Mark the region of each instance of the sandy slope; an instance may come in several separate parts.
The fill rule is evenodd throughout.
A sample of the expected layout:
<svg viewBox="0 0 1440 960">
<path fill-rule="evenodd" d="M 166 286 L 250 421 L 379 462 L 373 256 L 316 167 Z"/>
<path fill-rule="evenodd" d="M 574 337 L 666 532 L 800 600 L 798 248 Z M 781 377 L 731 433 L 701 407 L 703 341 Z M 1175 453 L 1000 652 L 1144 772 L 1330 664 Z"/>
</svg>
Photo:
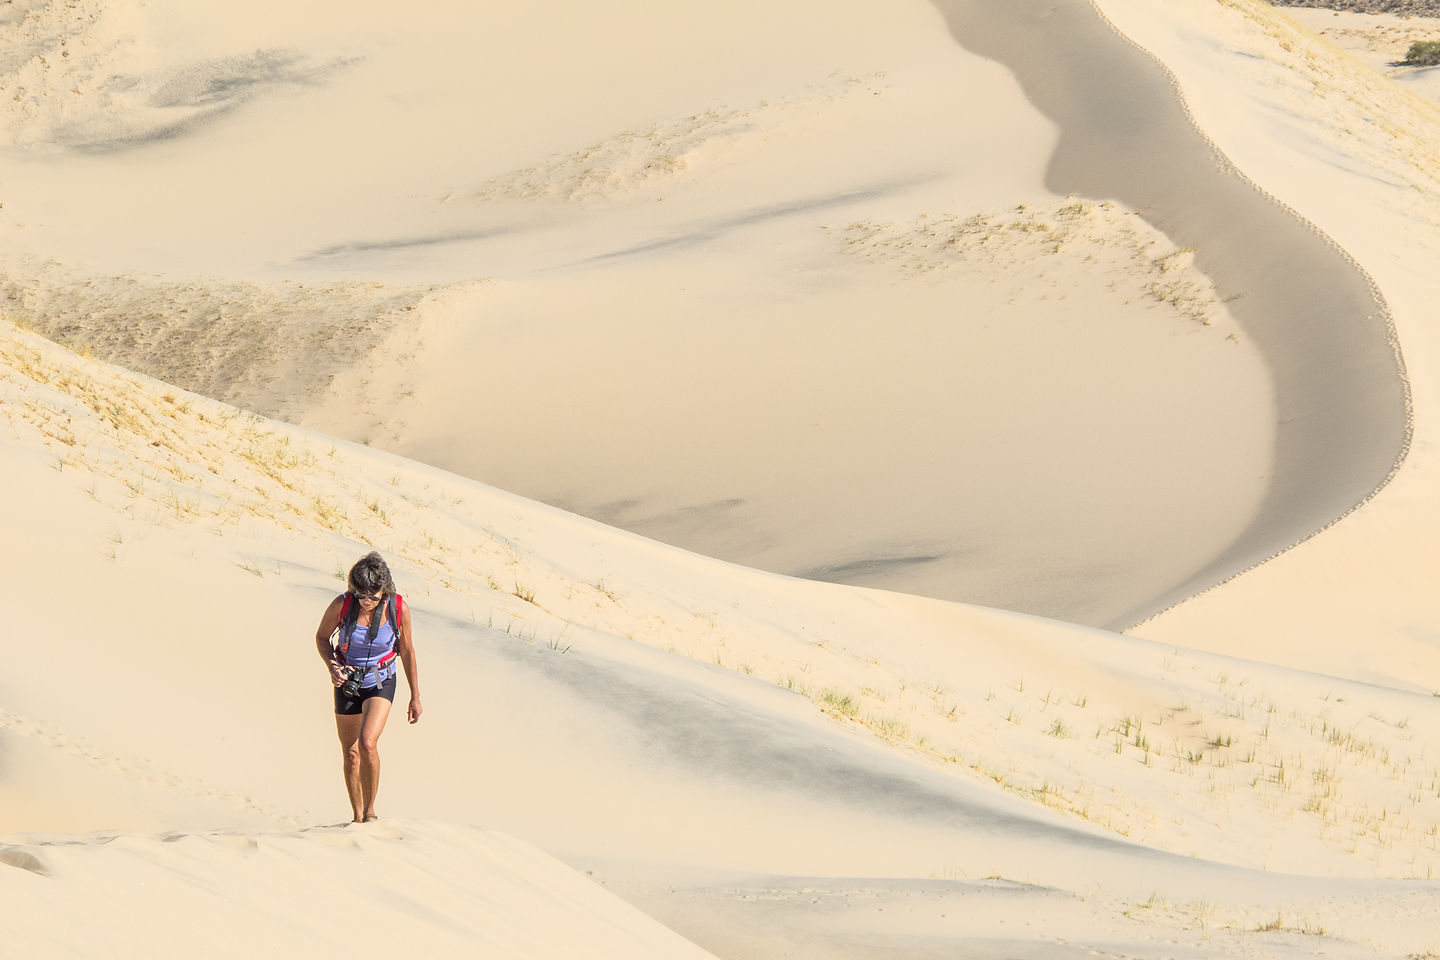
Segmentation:
<svg viewBox="0 0 1440 960">
<path fill-rule="evenodd" d="M 1285 11 L 1286 16 L 1410 90 L 1435 103 L 1440 103 L 1440 68 L 1406 65 L 1402 62 L 1413 43 L 1440 40 L 1440 11 L 1431 11 L 1428 16 L 1401 16 L 1393 13 L 1371 14 L 1319 9 L 1291 8 Z"/>
<path fill-rule="evenodd" d="M 1095 624 L 1134 619 L 1213 561 L 1250 525 L 1272 472 L 1277 402 L 1259 340 L 1236 325 L 1229 304 L 1185 249 L 1121 205 L 1045 183 L 1057 123 L 1031 107 L 1005 67 L 964 50 L 931 5 L 793 2 L 646 16 L 618 3 L 560 16 L 552 4 L 421 12 L 395 23 L 380 5 L 247 8 L 171 3 L 35 3 L 13 27 L 25 40 L 5 74 L 3 177 L 12 184 L 0 222 L 6 311 L 58 340 L 228 401 L 412 456 L 701 552 L 778 571 L 959 598 Z M 298 335 L 324 352 L 278 349 Z"/>
<path fill-rule="evenodd" d="M 1430 265 L 1440 253 L 1440 173 L 1433 145 L 1440 136 L 1440 111 L 1294 24 L 1286 14 L 1249 4 L 1213 8 L 1203 3 L 1179 5 L 1174 23 L 1163 22 L 1140 5 L 1116 1 L 1103 6 L 1136 40 L 1157 52 L 1174 71 L 1198 119 L 1242 169 L 1287 202 L 1307 212 L 1373 275 L 1390 304 L 1407 366 L 1415 411 L 1414 444 L 1402 468 L 1381 494 L 1331 529 L 1259 568 L 1138 628 L 1144 635 L 1231 652 L 1257 653 L 1271 659 L 1361 678 L 1376 676 L 1374 650 L 1383 649 L 1421 689 L 1440 690 L 1440 636 L 1436 632 L 1436 538 L 1440 531 L 1440 503 L 1435 496 L 1434 429 L 1437 347 L 1433 308 L 1437 287 Z M 1196 43 L 1205 30 L 1229 37 L 1224 47 Z M 1234 90 L 1218 85 L 1221 76 L 1245 85 Z"/>
<path fill-rule="evenodd" d="M 214 957 L 249 957 L 260 951 L 288 956 L 343 957 L 362 949 L 418 950 L 429 956 L 562 957 L 581 956 L 699 958 L 710 956 L 533 847 L 492 832 L 412 821 L 393 821 L 359 831 L 348 825 L 255 833 L 217 832 L 155 836 L 115 833 L 33 839 L 0 847 L 0 879 L 7 903 L 6 949 L 22 956 L 139 957 L 202 951 Z"/>
<path fill-rule="evenodd" d="M 1431 949 L 1432 886 L 1376 877 L 1425 878 L 1436 868 L 1440 773 L 1423 751 L 1440 724 L 1434 697 L 1288 671 L 1011 614 L 764 575 L 660 546 L 428 468 L 290 429 L 59 352 L 38 338 L 6 334 L 4 451 L 13 492 L 5 524 L 36 549 L 0 572 L 28 602 L 16 613 L 19 633 L 45 639 L 16 649 L 3 687 L 7 790 L 1 794 L 15 861 L 54 855 L 33 832 L 242 834 L 263 849 L 333 818 L 340 798 L 326 692 L 305 631 L 364 536 L 391 554 L 424 627 L 425 721 L 387 733 L 383 808 L 426 819 L 400 828 L 424 836 L 474 822 L 535 843 L 599 878 L 700 945 L 733 956 L 772 956 L 800 937 L 831 951 L 971 949 L 1011 936 L 1042 950 L 1066 942 L 1123 944 L 1122 956 L 1162 956 L 1173 940 L 1244 956 L 1257 929 L 1276 922 L 1278 949 L 1302 950 L 1319 927 L 1335 956 Z M 817 920 L 816 905 L 853 910 L 918 897 L 933 918 L 914 928 L 861 912 L 839 927 Z M 166 861 L 165 847 L 137 837 L 131 856 L 94 869 L 137 879 Z M 43 904 L 70 902 L 71 894 L 10 876 L 35 923 L 25 936 L 44 939 Z M 229 884 L 225 840 L 196 837 L 198 883 Z M 284 869 L 346 870 L 313 843 Z M 1035 884 L 1068 906 L 1034 923 Z M 128 930 L 140 946 L 157 942 L 140 915 Z M 193 717 L 239 718 L 196 736 Z M 237 671 L 233 650 L 253 651 L 254 664 Z M 399 847 L 399 859 L 451 855 Z M 40 800 L 64 787 L 65 804 Z"/>
<path fill-rule="evenodd" d="M 1164 66 L 1083 3 L 1058 7 L 1041 0 L 1000 5 L 966 0 L 938 3 L 958 41 L 1011 67 L 1031 100 L 1061 125 L 1061 135 L 1047 170 L 1047 185 L 1056 190 L 1116 198 L 1138 209 L 1177 243 L 1195 248 L 1196 263 L 1211 276 L 1238 323 L 1264 356 L 1272 383 L 1276 429 L 1264 494 L 1250 523 L 1204 566 L 1166 592 L 1110 621 L 1125 627 L 1277 553 L 1355 506 L 1386 481 L 1409 450 L 1411 405 L 1403 362 L 1382 291 L 1335 242 L 1252 180 L 1194 122 Z"/>
<path fill-rule="evenodd" d="M 796 409 L 797 364 L 854 327 L 869 406 L 819 392 L 813 402 L 870 428 L 866 448 L 905 432 L 903 419 L 867 418 L 913 381 L 925 412 L 953 395 L 954 360 L 860 336 L 887 310 L 913 324 L 962 295 L 1005 323 L 956 333 L 965 373 L 1036 429 L 964 435 L 958 449 L 1025 467 L 973 507 L 1032 527 L 1069 566 L 1042 576 L 1021 553 L 981 555 L 983 571 L 1022 569 L 1045 597 L 1099 611 L 1158 595 L 1270 512 L 1252 469 L 1275 437 L 1253 415 L 1272 403 L 1255 346 L 1187 254 L 1120 205 L 1062 197 L 1039 180 L 1050 130 L 995 65 L 959 53 L 933 12 L 910 6 L 877 24 L 860 4 L 807 20 L 808 6 L 660 17 L 654 32 L 628 30 L 620 6 L 574 16 L 477 8 L 490 56 L 468 61 L 470 34 L 423 9 L 376 44 L 383 8 L 360 5 L 338 32 L 305 10 L 35 2 L 8 5 L 4 164 L 26 187 L 3 198 L 7 318 L 0 330 L 0 455 L 6 467 L 0 578 L 16 598 L 0 691 L 0 903 L 9 943 L 66 956 L 108 937 L 137 956 L 232 922 L 239 901 L 251 925 L 222 944 L 313 956 L 330 929 L 304 898 L 311 887 L 363 882 L 393 890 L 391 935 L 445 955 L 683 954 L 688 947 L 574 874 L 578 870 L 716 956 L 1422 956 L 1435 953 L 1440 806 L 1433 630 L 1432 340 L 1433 113 L 1255 4 L 1102 4 L 1119 25 L 1173 68 L 1201 124 L 1248 175 L 1336 236 L 1384 291 L 1414 379 L 1415 450 L 1379 497 L 1298 549 L 1145 626 L 1146 640 L 1000 611 L 760 573 L 657 544 L 421 464 L 282 424 L 63 351 L 23 326 L 197 377 L 209 392 L 265 399 L 383 444 L 387 427 L 441 452 L 461 436 L 502 464 L 536 450 L 548 482 L 569 482 L 555 446 L 705 477 L 752 449 L 785 511 L 819 498 L 797 467 L 860 454 L 838 434 L 722 433 L 738 410 Z M 370 544 L 391 556 L 420 622 L 427 716 L 387 732 L 379 830 L 332 829 L 341 805 L 329 703 L 307 634 L 345 567 Z M 922 124 L 963 75 L 1007 124 L 1005 150 L 958 150 L 998 135 Z M 894 472 L 851 470 L 921 527 L 952 477 L 902 497 L 891 484 L 925 479 L 896 443 Z M 461 131 L 434 122 L 448 87 L 488 90 L 503 76 L 521 96 Z M 660 515 L 700 530 L 713 514 L 756 544 L 723 484 Z M 1055 393 L 1079 416 L 1143 426 L 1160 436 L 1141 452 L 1053 419 Z M 667 398 L 727 371 L 737 384 L 729 418 Z M 684 364 L 659 349 L 690 310 L 699 332 L 721 315 L 731 323 Z M 1234 405 L 1176 426 L 1175 409 L 1205 410 L 1211 394 L 1161 383 L 1217 373 Z M 365 164 L 344 165 L 377 138 L 354 123 L 358 90 L 395 132 Z M 873 576 L 834 547 L 832 523 L 806 519 L 832 575 Z M 649 449 L 616 411 L 656 409 L 678 425 Z M 929 155 L 973 157 L 986 171 L 904 180 Z M 1062 489 L 1106 537 L 1032 507 Z M 909 574 L 926 568 L 912 543 L 859 552 Z M 1021 380 L 993 360 L 1020 345 L 1052 392 Z M 501 243 L 481 228 L 495 210 L 535 219 Z M 413 408 L 451 409 L 455 435 L 424 434 Z M 512 42 L 548 15 L 551 59 Z M 441 286 L 492 255 L 499 279 Z M 327 354 L 326 370 L 280 345 L 299 335 Z M 985 203 L 998 174 L 1027 208 Z M 849 129 L 872 134 L 845 166 L 816 162 L 854 146 Z M 1079 468 L 1089 474 L 1107 504 L 1073 494 Z M 604 502 L 617 517 L 645 502 L 623 490 Z M 1056 381 L 1072 365 L 1109 372 L 1075 385 Z M 730 340 L 774 346 L 762 369 Z M 476 400 L 488 377 L 516 407 Z M 980 430 L 990 408 L 937 428 Z M 798 56 L 785 40 L 804 27 L 817 41 Z M 267 153 L 278 131 L 314 137 Z M 104 897 L 78 924 L 55 917 Z M 477 141 L 504 144 L 477 169 Z M 685 292 L 706 282 L 708 315 Z M 586 43 L 604 29 L 632 46 Z M 1037 343 L 1067 351 L 1046 368 Z M 520 122 L 555 109 L 556 127 Z"/>
</svg>

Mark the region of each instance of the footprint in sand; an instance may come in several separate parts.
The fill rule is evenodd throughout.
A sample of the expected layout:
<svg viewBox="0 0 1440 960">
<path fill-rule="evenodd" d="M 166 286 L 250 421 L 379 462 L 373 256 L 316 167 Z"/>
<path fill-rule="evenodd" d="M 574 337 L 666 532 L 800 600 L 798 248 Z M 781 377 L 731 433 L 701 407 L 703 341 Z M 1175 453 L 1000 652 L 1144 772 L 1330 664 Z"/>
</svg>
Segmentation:
<svg viewBox="0 0 1440 960">
<path fill-rule="evenodd" d="M 215 845 L 246 853 L 259 851 L 259 843 L 254 837 L 232 834 L 216 834 L 205 838 Z"/>
<path fill-rule="evenodd" d="M 360 825 L 365 836 L 389 840 L 405 840 L 405 835 L 398 827 L 380 820 L 376 820 Z"/>
<path fill-rule="evenodd" d="M 151 769 L 146 761 L 126 757 L 93 747 L 83 739 L 66 735 L 48 724 L 0 708 L 0 729 L 37 738 L 43 743 L 114 771 L 126 778 L 182 791 L 196 797 L 219 801 L 235 808 L 259 814 L 274 820 L 299 825 L 298 819 L 267 807 L 252 798 L 215 789 L 197 779 L 184 777 Z"/>
</svg>

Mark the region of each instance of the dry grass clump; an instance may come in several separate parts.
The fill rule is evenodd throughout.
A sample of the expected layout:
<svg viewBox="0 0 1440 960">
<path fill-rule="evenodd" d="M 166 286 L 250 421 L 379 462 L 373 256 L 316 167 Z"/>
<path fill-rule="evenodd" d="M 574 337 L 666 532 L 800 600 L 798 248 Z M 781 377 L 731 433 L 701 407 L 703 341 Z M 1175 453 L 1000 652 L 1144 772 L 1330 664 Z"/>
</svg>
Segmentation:
<svg viewBox="0 0 1440 960">
<path fill-rule="evenodd" d="M 1148 300 L 1168 305 L 1186 319 L 1209 325 L 1221 304 L 1210 281 L 1194 264 L 1194 249 L 1178 249 L 1139 217 L 1111 202 L 1091 202 L 1071 197 L 1018 205 L 1009 212 L 924 215 L 909 223 L 854 222 L 847 227 L 844 236 L 845 250 L 866 262 L 889 264 L 912 276 L 939 275 L 948 270 L 972 270 L 991 278 L 1024 277 L 1025 288 L 1046 296 L 1045 267 L 1050 264 L 1074 264 L 1090 273 L 1103 273 L 1120 299 Z"/>
<path fill-rule="evenodd" d="M 429 287 L 388 287 L 375 283 L 277 284 L 139 281 L 128 277 L 76 276 L 53 264 L 22 262 L 8 272 L 0 264 L 0 310 L 20 328 L 38 333 L 82 356 L 94 356 L 188 390 L 271 416 L 289 418 L 302 411 L 328 387 L 337 371 L 365 363 L 396 331 L 414 326 L 416 309 L 432 291 Z"/>
<path fill-rule="evenodd" d="M 156 521 L 206 524 L 218 529 L 245 519 L 270 521 L 289 529 L 310 526 L 365 541 L 374 530 L 350 518 L 359 514 L 382 522 L 389 500 L 376 493 L 363 494 L 343 471 L 344 458 L 322 453 L 264 418 L 197 397 L 179 398 L 176 391 L 53 348 L 18 330 L 0 333 L 0 380 L 7 399 L 3 409 L 10 423 L 32 427 L 44 445 L 64 450 L 64 469 L 86 471 L 122 486 L 129 499 L 152 505 Z"/>
<path fill-rule="evenodd" d="M 1379 873 L 1427 879 L 1440 875 L 1440 758 L 1428 755 L 1425 744 L 1440 731 L 1440 718 L 1429 704 L 1417 705 L 1414 715 L 1392 716 L 1325 690 L 1278 687 L 1236 672 L 1177 685 L 1176 702 L 1137 713 L 1115 713 L 1095 694 L 1026 691 L 1024 680 L 1007 685 L 1015 696 L 997 696 L 993 689 L 967 703 L 953 691 L 943 695 L 900 693 L 885 705 L 908 716 L 904 734 L 897 738 L 941 763 L 964 766 L 1009 790 L 1146 842 L 1191 853 L 1178 838 L 1209 835 L 1212 824 L 1252 818 L 1290 836 L 1318 841 L 1326 848 L 1369 863 Z M 863 694 L 826 690 L 820 697 L 827 704 L 844 703 L 843 716 L 862 718 L 873 703 Z M 1162 689 L 1185 664 L 1173 653 L 1170 665 L 1155 665 L 1156 688 Z M 1279 843 L 1265 857 L 1272 866 L 1286 855 Z M 966 710 L 963 724 L 953 720 L 957 705 Z M 1131 782 L 1122 794 L 1103 786 Z M 1204 656 L 1196 654 L 1188 669 L 1197 671 Z M 891 727 L 879 734 L 896 737 Z"/>
<path fill-rule="evenodd" d="M 1415 41 L 1409 48 L 1404 58 L 1403 62 L 1408 65 L 1419 66 L 1429 66 L 1440 65 L 1440 41 Z"/>
</svg>

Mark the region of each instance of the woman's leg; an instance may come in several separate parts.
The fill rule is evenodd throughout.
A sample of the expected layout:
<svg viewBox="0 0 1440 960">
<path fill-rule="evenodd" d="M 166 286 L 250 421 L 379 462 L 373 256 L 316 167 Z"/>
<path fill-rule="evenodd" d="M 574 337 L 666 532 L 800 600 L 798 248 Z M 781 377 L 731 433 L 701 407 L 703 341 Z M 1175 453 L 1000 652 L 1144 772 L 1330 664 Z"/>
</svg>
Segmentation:
<svg viewBox="0 0 1440 960">
<path fill-rule="evenodd" d="M 380 761 L 378 751 L 378 740 L 382 732 L 392 706 L 391 701 L 382 696 L 374 696 L 362 702 L 361 727 L 359 734 L 359 781 L 362 804 L 361 809 L 362 816 L 356 819 L 370 820 L 377 819 L 374 809 L 380 771 Z"/>
<path fill-rule="evenodd" d="M 352 820 L 359 823 L 363 818 L 361 779 L 360 773 L 361 763 L 360 742 L 364 717 L 363 713 L 351 715 L 336 714 L 337 731 L 342 749 L 343 774 L 352 811 Z"/>
</svg>

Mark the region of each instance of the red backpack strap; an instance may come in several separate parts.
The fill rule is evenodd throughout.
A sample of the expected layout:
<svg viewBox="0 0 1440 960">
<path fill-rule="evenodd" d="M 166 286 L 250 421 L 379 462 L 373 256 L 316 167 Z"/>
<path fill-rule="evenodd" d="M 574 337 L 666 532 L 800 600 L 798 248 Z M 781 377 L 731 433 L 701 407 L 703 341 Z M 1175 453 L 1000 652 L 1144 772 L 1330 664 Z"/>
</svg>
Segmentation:
<svg viewBox="0 0 1440 960">
<path fill-rule="evenodd" d="M 348 591 L 342 595 L 342 602 L 339 621 L 337 628 L 340 634 L 338 645 L 338 649 L 342 659 L 348 651 L 349 641 L 348 631 L 345 630 L 346 617 L 354 601 L 352 594 Z"/>
<path fill-rule="evenodd" d="M 391 665 L 398 656 L 402 624 L 399 612 L 403 610 L 403 598 L 396 594 L 391 594 L 385 602 L 385 613 L 388 622 L 392 629 L 392 635 L 391 646 L 388 652 L 378 660 L 377 666 L 383 668 Z"/>
</svg>

